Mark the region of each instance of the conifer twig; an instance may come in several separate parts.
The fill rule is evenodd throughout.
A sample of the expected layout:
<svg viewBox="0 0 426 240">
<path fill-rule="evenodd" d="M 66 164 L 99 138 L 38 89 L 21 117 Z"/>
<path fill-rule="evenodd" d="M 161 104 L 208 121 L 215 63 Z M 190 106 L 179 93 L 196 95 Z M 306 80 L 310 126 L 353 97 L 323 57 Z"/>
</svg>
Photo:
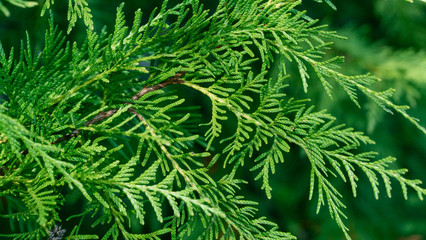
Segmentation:
<svg viewBox="0 0 426 240">
<path fill-rule="evenodd" d="M 144 95 L 149 92 L 153 91 L 166 87 L 167 85 L 176 84 L 180 84 L 184 82 L 184 81 L 179 78 L 186 74 L 186 71 L 182 71 L 180 72 L 179 72 L 174 76 L 163 82 L 158 84 L 156 84 L 150 87 L 145 86 L 142 90 L 132 97 L 131 99 L 136 101 L 137 100 Z"/>
<path fill-rule="evenodd" d="M 165 87 L 172 84 L 180 84 L 184 82 L 184 81 L 180 79 L 186 72 L 182 71 L 183 72 L 179 72 L 172 77 L 162 82 L 149 87 L 146 86 L 139 92 L 130 99 L 135 100 L 137 100 L 144 95 L 152 91 L 154 91 Z M 104 120 L 114 115 L 118 110 L 119 109 L 112 109 L 105 112 L 102 111 L 99 113 L 93 118 L 84 123 L 84 126 L 89 126 L 95 124 Z M 70 138 L 78 136 L 81 132 L 81 129 L 76 129 L 70 134 L 68 134 L 56 140 L 51 144 L 54 144 L 59 143 L 70 139 Z M 132 111 L 133 114 L 137 111 Z M 138 118 L 141 117 L 138 113 Z M 61 142 L 57 140 L 62 139 Z M 131 103 L 127 103 L 125 104 L 129 104 Z"/>
<path fill-rule="evenodd" d="M 131 99 L 135 101 L 139 99 L 144 95 L 148 93 L 165 87 L 172 84 L 181 84 L 185 82 L 180 78 L 186 74 L 186 71 L 180 71 L 170 78 L 162 82 L 149 87 L 145 86 L 141 91 L 134 95 Z M 105 112 L 101 111 L 96 116 L 89 120 L 84 123 L 85 127 L 96 124 L 114 115 L 119 109 L 112 109 Z M 56 144 L 70 140 L 72 138 L 77 137 L 81 133 L 81 129 L 74 129 L 72 132 L 56 139 L 55 141 L 51 142 L 52 145 Z M 142 122 L 143 117 L 136 111 L 132 108 L 130 108 L 130 112 L 134 113 Z M 28 149 L 25 149 L 20 152 L 23 156 L 28 154 Z M 127 105 L 132 103 L 126 102 Z"/>
</svg>

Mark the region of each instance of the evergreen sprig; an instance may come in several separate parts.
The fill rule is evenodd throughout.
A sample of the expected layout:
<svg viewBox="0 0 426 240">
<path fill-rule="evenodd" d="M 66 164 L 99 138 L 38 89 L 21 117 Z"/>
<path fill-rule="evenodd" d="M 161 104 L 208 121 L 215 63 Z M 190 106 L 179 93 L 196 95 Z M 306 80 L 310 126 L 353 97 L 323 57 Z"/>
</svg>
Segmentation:
<svg viewBox="0 0 426 240">
<path fill-rule="evenodd" d="M 167 236 L 173 239 L 295 239 L 291 234 L 280 231 L 275 223 L 256 215 L 256 203 L 246 199 L 238 193 L 247 180 L 235 177 L 249 165 L 256 174 L 255 180 L 262 179 L 262 187 L 268 198 L 272 197 L 269 175 L 276 173 L 275 165 L 283 162 L 287 152 L 298 146 L 305 151 L 311 165 L 310 198 L 317 192 L 318 209 L 327 204 L 331 215 L 349 240 L 348 229 L 344 223 L 342 195 L 330 180 L 337 177 L 350 183 L 355 197 L 358 177 L 356 168 L 367 175 L 377 199 L 379 192 L 379 177 L 383 181 L 387 194 L 391 197 L 391 179 L 400 183 L 405 197 L 410 186 L 422 198 L 426 193 L 418 181 L 404 178 L 405 169 L 394 170 L 388 166 L 396 159 L 390 157 L 375 160 L 376 152 L 359 152 L 360 145 L 375 143 L 362 133 L 334 124 L 335 118 L 324 111 L 317 111 L 305 100 L 287 96 L 288 79 L 287 68 L 296 65 L 305 93 L 312 78 L 319 79 L 330 98 L 334 93 L 330 81 L 335 81 L 359 107 L 357 92 L 363 93 L 387 111 L 397 111 L 423 131 L 417 120 L 406 113 L 407 107 L 396 105 L 389 100 L 394 90 L 376 92 L 369 87 L 379 79 L 370 75 L 348 76 L 338 71 L 339 57 L 329 57 L 326 53 L 331 44 L 327 39 L 339 36 L 307 18 L 306 13 L 296 10 L 302 1 L 258 0 L 220 0 L 215 11 L 209 13 L 198 0 L 185 0 L 171 7 L 165 0 L 161 7 L 150 14 L 147 23 L 142 25 L 142 11 L 136 11 L 133 24 L 127 27 L 122 5 L 118 6 L 114 30 L 110 33 L 105 29 L 99 32 L 94 30 L 87 1 L 70 1 L 68 33 L 74 26 L 77 18 L 83 17 L 87 27 L 87 38 L 81 43 L 71 42 L 57 29 L 51 16 L 45 36 L 45 47 L 40 51 L 33 50 L 29 38 L 21 46 L 18 57 L 13 49 L 7 54 L 0 47 L 0 94 L 4 100 L 0 105 L 0 195 L 5 201 L 2 217 L 26 221 L 33 226 L 18 233 L 0 234 L 15 239 L 40 239 L 59 231 L 57 226 L 62 221 L 78 220 L 66 239 L 160 239 Z M 211 115 L 205 123 L 197 107 L 186 103 L 188 93 L 207 98 L 211 103 Z M 65 219 L 60 212 L 69 196 L 77 196 L 84 204 L 82 212 Z M 146 226 L 150 210 L 160 227 L 144 233 L 133 232 L 131 225 Z M 273 62 L 278 59 L 281 63 L 277 78 L 268 76 Z M 225 167 L 223 177 L 212 174 L 213 168 L 218 162 Z M 237 123 L 235 131 L 227 135 L 223 127 L 234 119 Z M 89 234 L 85 232 L 84 223 L 95 229 L 107 228 L 101 234 Z M 261 66 L 260 73 L 253 68 L 254 63 Z M 43 12 L 54 2 L 46 1 Z"/>
<path fill-rule="evenodd" d="M 67 33 L 70 33 L 73 28 L 74 28 L 76 24 L 78 19 L 81 18 L 83 19 L 84 23 L 89 29 L 93 30 L 94 27 L 92 18 L 91 9 L 88 4 L 86 0 L 69 0 L 68 3 L 67 19 L 69 23 Z M 41 15 L 43 16 L 45 14 L 46 10 L 50 9 L 54 3 L 54 0 L 46 0 L 41 11 Z"/>
<path fill-rule="evenodd" d="M 0 0 L 0 10 L 5 16 L 9 17 L 10 15 L 10 10 L 6 7 L 8 6 L 3 4 L 6 2 L 15 6 L 23 8 L 30 8 L 38 5 L 38 2 L 36 1 L 18 0 Z"/>
</svg>

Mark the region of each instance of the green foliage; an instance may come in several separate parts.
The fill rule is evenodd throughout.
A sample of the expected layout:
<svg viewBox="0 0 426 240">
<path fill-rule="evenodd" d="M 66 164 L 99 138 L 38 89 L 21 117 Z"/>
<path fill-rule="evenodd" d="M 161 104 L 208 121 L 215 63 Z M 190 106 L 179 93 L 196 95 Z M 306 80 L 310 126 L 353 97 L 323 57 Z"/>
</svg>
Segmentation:
<svg viewBox="0 0 426 240">
<path fill-rule="evenodd" d="M 405 111 L 409 108 L 394 104 L 391 100 L 394 90 L 375 91 L 371 88 L 379 79 L 369 74 L 350 76 L 338 71 L 342 58 L 327 54 L 332 44 L 329 39 L 341 37 L 306 17 L 306 12 L 296 11 L 302 1 L 219 0 L 215 11 L 208 12 L 198 0 L 185 0 L 173 5 L 165 1 L 146 18 L 147 22 L 142 24 L 142 11 L 136 11 L 132 25 L 127 26 L 123 4 L 118 7 L 113 31 L 94 31 L 91 13 L 86 1 L 69 0 L 68 34 L 81 17 L 87 26 L 87 37 L 81 42 L 72 42 L 55 26 L 53 13 L 49 21 L 43 48 L 34 50 L 28 36 L 17 54 L 13 48 L 8 54 L 0 47 L 0 115 L 0 178 L 1 216 L 10 219 L 11 230 L 0 236 L 18 239 L 41 239 L 60 231 L 57 226 L 63 223 L 74 222 L 65 239 L 296 239 L 291 233 L 282 232 L 276 224 L 264 217 L 257 216 L 258 205 L 239 193 L 250 179 L 240 176 L 248 170 L 255 173 L 254 180 L 260 180 L 267 199 L 273 197 L 270 177 L 289 152 L 299 147 L 305 152 L 311 167 L 309 198 L 317 198 L 317 212 L 326 204 L 331 216 L 348 239 L 342 195 L 334 181 L 338 177 L 349 184 L 355 197 L 360 173 L 364 173 L 371 184 L 375 198 L 379 197 L 379 184 L 383 183 L 387 195 L 391 197 L 391 180 L 399 183 L 406 198 L 409 186 L 421 200 L 426 193 L 420 181 L 405 178 L 406 169 L 393 169 L 390 165 L 396 160 L 391 157 L 376 159 L 377 152 L 361 151 L 360 146 L 375 143 L 362 133 L 336 123 L 336 119 L 324 110 L 316 111 L 307 99 L 289 95 L 288 88 L 301 88 L 307 93 L 313 80 L 320 82 L 325 93 L 331 98 L 337 93 L 332 86 L 339 86 L 356 106 L 361 106 L 358 94 L 361 93 L 386 111 L 399 113 L 425 134 L 425 129 Z M 196 101 L 188 101 L 193 96 L 211 102 L 211 111 L 206 118 Z M 82 204 L 82 213 L 67 214 L 65 209 Z M 275 61 L 281 62 L 274 78 L 270 73 Z M 235 122 L 235 128 L 229 134 L 224 127 Z M 52 1 L 46 1 L 41 14 L 51 7 Z M 289 69 L 296 67 L 298 75 L 288 76 Z M 300 78 L 299 85 L 289 83 L 290 78 Z M 27 223 L 17 230 L 14 221 Z"/>
<path fill-rule="evenodd" d="M 39 4 L 35 1 L 17 0 L 1 0 L 0 3 L 0 11 L 6 16 L 10 16 L 10 12 L 6 5 L 4 3 L 6 2 L 13 5 L 23 8 L 29 8 L 37 5 Z"/>
<path fill-rule="evenodd" d="M 396 101 L 408 102 L 411 106 L 418 106 L 422 95 L 421 91 L 426 88 L 426 52 L 422 50 L 417 51 L 413 49 L 403 49 L 396 51 L 379 43 L 373 44 L 369 42 L 365 39 L 365 29 L 356 31 L 352 27 L 348 27 L 340 30 L 349 39 L 342 41 L 337 41 L 335 45 L 336 50 L 344 52 L 350 55 L 351 63 L 347 63 L 347 68 L 353 71 L 366 70 L 379 77 L 381 81 L 374 84 L 379 88 L 383 89 L 392 86 L 397 86 L 398 92 L 392 97 Z M 367 130 L 371 134 L 377 125 L 386 115 L 378 108 L 376 104 L 367 102 L 368 124 Z"/>
<path fill-rule="evenodd" d="M 68 6 L 67 19 L 69 22 L 67 33 L 70 33 L 79 18 L 83 18 L 85 24 L 89 29 L 93 30 L 93 24 L 91 11 L 86 0 L 69 0 L 68 2 Z M 54 0 L 46 0 L 43 6 L 41 13 L 42 17 L 44 15 L 46 10 L 52 7 L 53 3 L 54 5 Z"/>
</svg>

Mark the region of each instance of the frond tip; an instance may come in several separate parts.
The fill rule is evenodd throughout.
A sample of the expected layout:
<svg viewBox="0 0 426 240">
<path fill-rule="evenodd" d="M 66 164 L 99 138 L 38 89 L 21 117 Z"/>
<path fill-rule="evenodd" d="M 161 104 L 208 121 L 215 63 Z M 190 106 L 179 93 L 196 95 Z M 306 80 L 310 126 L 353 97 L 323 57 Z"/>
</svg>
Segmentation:
<svg viewBox="0 0 426 240">
<path fill-rule="evenodd" d="M 300 146 L 305 152 L 311 164 L 310 191 L 309 198 L 313 199 L 315 187 L 318 192 L 317 202 L 318 200 L 317 213 L 321 207 L 327 203 L 331 216 L 349 239 L 348 230 L 343 221 L 346 217 L 342 210 L 346 207 L 341 200 L 342 195 L 331 182 L 331 177 L 339 177 L 346 183 L 348 178 L 355 198 L 356 194 L 357 182 L 359 178 L 354 171 L 357 166 L 367 177 L 370 182 L 376 198 L 379 198 L 379 177 L 381 177 L 385 187 L 388 197 L 391 197 L 391 178 L 399 182 L 401 186 L 405 198 L 407 198 L 407 185 L 416 191 L 421 200 L 426 193 L 426 189 L 420 187 L 421 181 L 407 179 L 403 176 L 406 172 L 406 169 L 390 170 L 390 164 L 396 160 L 392 157 L 387 157 L 379 160 L 375 160 L 377 153 L 373 152 L 353 153 L 362 144 L 372 144 L 374 142 L 360 132 L 355 132 L 350 128 L 345 128 L 341 125 L 332 127 L 333 119 L 330 115 L 321 112 L 315 113 L 309 109 L 305 111 L 301 110 L 296 115 L 291 133 L 286 136 L 287 140 Z"/>
</svg>

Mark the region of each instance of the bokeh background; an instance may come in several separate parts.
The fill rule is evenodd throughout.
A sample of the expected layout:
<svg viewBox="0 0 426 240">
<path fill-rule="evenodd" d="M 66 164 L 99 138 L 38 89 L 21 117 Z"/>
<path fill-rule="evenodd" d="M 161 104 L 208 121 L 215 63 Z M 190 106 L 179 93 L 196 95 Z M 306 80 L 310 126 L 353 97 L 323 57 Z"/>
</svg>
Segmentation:
<svg viewBox="0 0 426 240">
<path fill-rule="evenodd" d="M 411 106 L 410 114 L 422 120 L 422 125 L 426 126 L 426 3 L 419 1 L 410 2 L 403 0 L 334 0 L 337 11 L 324 3 L 319 3 L 313 0 L 305 0 L 299 10 L 307 10 L 306 15 L 314 19 L 319 19 L 319 24 L 327 24 L 329 29 L 336 31 L 349 39 L 343 40 L 337 39 L 329 54 L 345 56 L 346 61 L 342 66 L 341 71 L 347 74 L 363 74 L 369 72 L 381 78 L 374 88 L 378 90 L 391 87 L 397 89 L 394 99 L 397 104 L 407 104 Z M 373 148 L 380 153 L 382 157 L 390 155 L 399 158 L 395 167 L 409 168 L 408 176 L 426 181 L 426 136 L 400 116 L 386 113 L 360 95 L 362 108 L 358 109 L 344 94 L 336 90 L 334 100 L 329 99 L 318 82 L 312 81 L 309 92 L 305 94 L 301 88 L 292 87 L 287 89 L 289 95 L 299 98 L 310 98 L 317 109 L 326 109 L 338 118 L 338 122 L 367 133 L 377 143 Z M 283 230 L 292 232 L 301 240 L 325 240 L 344 239 L 343 235 L 330 217 L 326 208 L 316 215 L 316 201 L 308 201 L 309 181 L 309 164 L 303 152 L 294 147 L 295 151 L 287 154 L 287 161 L 279 166 L 271 180 L 273 191 L 273 199 L 265 201 L 265 196 L 260 189 L 260 182 L 250 182 L 242 194 L 260 202 L 260 213 L 277 222 Z M 393 198 L 389 199 L 384 193 L 379 200 L 374 199 L 373 192 L 367 179 L 363 175 L 359 181 L 358 196 L 354 199 L 349 185 L 338 181 L 334 183 L 343 193 L 348 218 L 346 222 L 353 239 L 372 240 L 417 240 L 426 239 L 426 204 L 418 199 L 413 192 L 409 192 L 409 200 L 404 200 L 398 185 L 394 184 Z M 27 33 L 34 49 L 42 48 L 47 16 L 39 18 L 43 0 L 38 6 L 31 8 L 20 8 L 9 4 L 4 0 L 0 1 L 11 12 L 9 17 L 0 12 L 0 42 L 7 53 L 12 47 L 18 50 Z M 90 0 L 96 32 L 105 27 L 109 30 L 113 29 L 115 10 L 122 0 Z M 126 0 L 125 10 L 130 22 L 136 9 L 141 8 L 146 20 L 153 8 L 162 4 L 160 0 Z M 67 1 L 57 0 L 52 10 L 56 22 L 60 29 L 67 30 Z M 79 21 L 67 38 L 72 41 L 81 41 L 86 34 L 83 22 Z M 296 69 L 288 80 L 291 84 L 300 85 Z M 214 9 L 216 1 L 205 1 L 206 8 Z M 247 176 L 252 175 L 254 179 L 254 173 L 246 172 Z M 5 226 L 2 220 L 0 228 Z M 276 67 L 282 63 L 275 62 Z M 228 128 L 234 127 L 231 122 Z"/>
</svg>

